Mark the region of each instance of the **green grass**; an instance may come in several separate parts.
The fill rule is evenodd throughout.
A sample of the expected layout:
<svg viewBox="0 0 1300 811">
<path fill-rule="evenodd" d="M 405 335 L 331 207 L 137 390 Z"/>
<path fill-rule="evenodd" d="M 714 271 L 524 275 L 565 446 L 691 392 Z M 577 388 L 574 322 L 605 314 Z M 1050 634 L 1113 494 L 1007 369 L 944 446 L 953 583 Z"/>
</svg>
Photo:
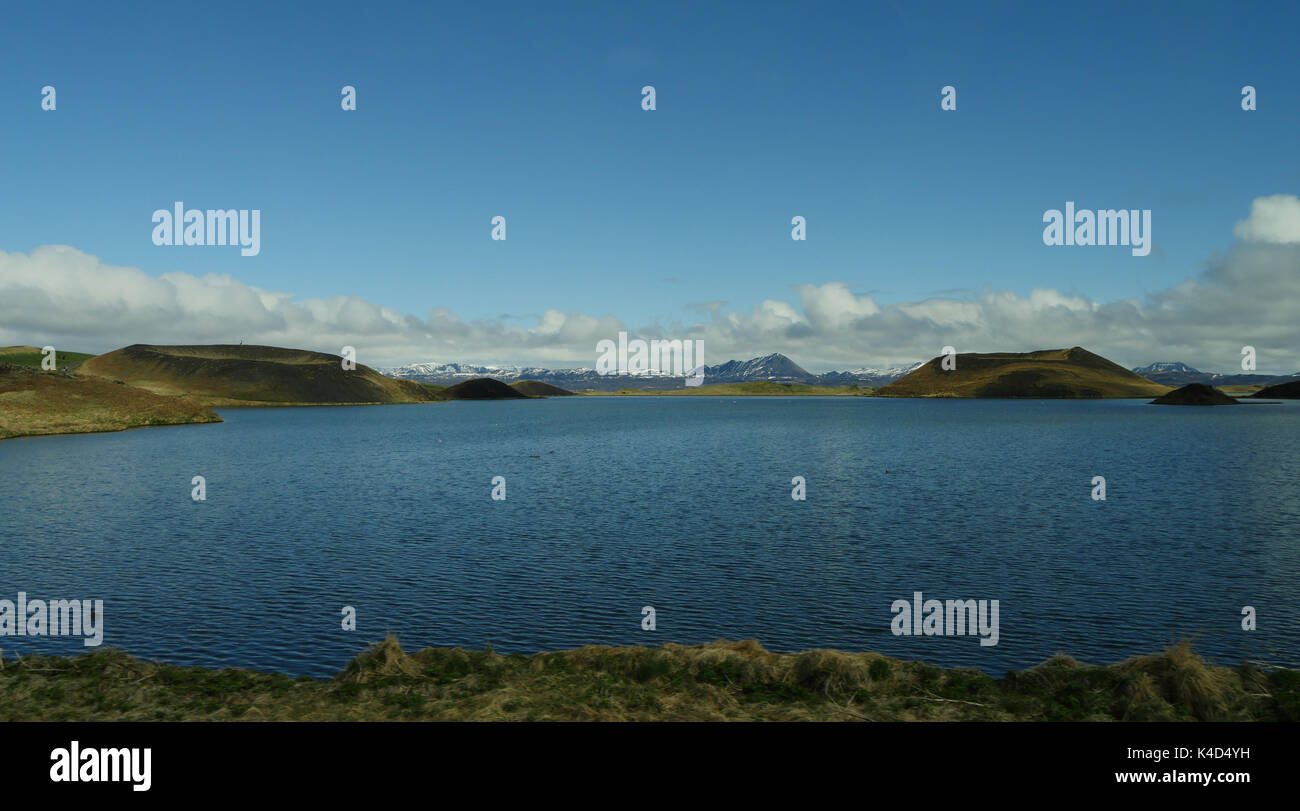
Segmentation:
<svg viewBox="0 0 1300 811">
<path fill-rule="evenodd" d="M 0 347 L 0 361 L 6 362 L 37 369 L 42 369 L 41 364 L 45 357 L 39 348 L 27 346 L 17 346 L 13 347 Z M 95 355 L 83 353 L 59 351 L 56 348 L 55 355 L 56 371 L 73 371 L 83 362 Z"/>
<path fill-rule="evenodd" d="M 1155 397 L 1170 391 L 1172 387 L 1155 383 L 1080 347 L 1067 349 L 1045 350 L 1023 353 L 967 353 L 954 356 L 955 368 L 943 369 L 943 357 L 934 359 L 903 377 L 878 389 L 875 394 L 882 397 L 915 397 L 1060 398 L 1070 399 Z"/>
<path fill-rule="evenodd" d="M 349 369 L 340 356 L 305 350 L 253 345 L 151 345 L 135 344 L 86 360 L 78 370 L 78 375 L 118 381 L 165 396 L 186 396 L 206 405 L 219 407 L 304 404 L 359 404 L 432 402 L 437 397 L 413 381 L 390 378 L 361 363 Z"/>
<path fill-rule="evenodd" d="M 331 680 L 243 670 L 190 668 L 141 661 L 107 648 L 74 658 L 36 656 L 0 659 L 0 720 L 665 720 L 904 721 L 908 720 L 1163 721 L 1300 720 L 1300 673 L 1286 669 L 1208 666 L 1184 642 L 1159 653 L 1109 665 L 1084 665 L 1064 655 L 998 680 L 971 669 L 948 669 L 866 653 L 815 650 L 783 655 L 766 651 L 755 641 L 621 648 L 597 646 L 527 656 L 457 648 L 429 648 L 407 655 L 392 636 L 362 652 Z"/>
<path fill-rule="evenodd" d="M 25 366 L 0 361 L 0 439 L 23 436 L 117 431 L 146 426 L 220 422 L 221 418 L 208 408 L 184 398 L 165 397 L 112 381 L 59 372 L 44 372 Z"/>
</svg>

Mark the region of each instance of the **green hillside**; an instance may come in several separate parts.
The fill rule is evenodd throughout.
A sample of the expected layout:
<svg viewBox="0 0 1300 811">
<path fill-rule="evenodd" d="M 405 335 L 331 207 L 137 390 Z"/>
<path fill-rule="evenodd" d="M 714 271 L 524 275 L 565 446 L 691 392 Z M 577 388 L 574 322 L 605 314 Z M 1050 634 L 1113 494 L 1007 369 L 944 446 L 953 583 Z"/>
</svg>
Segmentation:
<svg viewBox="0 0 1300 811">
<path fill-rule="evenodd" d="M 45 356 L 40 348 L 32 346 L 12 346 L 8 347 L 0 347 L 0 362 L 4 362 L 39 369 Z M 95 355 L 83 353 L 59 351 L 55 350 L 56 371 L 74 371 L 83 361 Z"/>
<path fill-rule="evenodd" d="M 144 426 L 218 422 L 222 419 L 205 406 L 188 398 L 163 396 L 141 389 L 107 380 L 77 376 L 61 372 L 42 372 L 26 366 L 0 362 L 0 439 L 19 436 L 117 431 Z"/>
<path fill-rule="evenodd" d="M 438 395 L 418 383 L 387 377 L 360 363 L 350 370 L 342 368 L 341 356 L 311 351 L 262 346 L 235 345 L 162 346 L 137 344 L 89 359 L 78 369 L 79 374 L 120 381 L 162 395 L 186 395 L 213 406 L 391 403 L 436 402 Z"/>
<path fill-rule="evenodd" d="M 1079 347 L 1069 349 L 1047 350 L 1024 353 L 957 354 L 955 369 L 942 369 L 943 356 L 937 357 L 904 377 L 876 390 L 877 396 L 900 397 L 1010 398 L 1123 398 L 1156 397 L 1172 388 L 1152 382 L 1114 363 Z"/>
</svg>

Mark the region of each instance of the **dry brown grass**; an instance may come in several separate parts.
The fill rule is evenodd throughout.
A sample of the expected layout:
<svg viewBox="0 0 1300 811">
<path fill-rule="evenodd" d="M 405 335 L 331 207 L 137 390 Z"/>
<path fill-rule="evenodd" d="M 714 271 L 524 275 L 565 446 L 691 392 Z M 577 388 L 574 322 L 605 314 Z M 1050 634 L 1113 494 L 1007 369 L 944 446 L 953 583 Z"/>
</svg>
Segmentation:
<svg viewBox="0 0 1300 811">
<path fill-rule="evenodd" d="M 139 661 L 119 651 L 102 650 L 77 658 L 34 657 L 0 660 L 0 720 L 379 720 L 690 721 L 713 720 L 844 721 L 969 720 L 1300 720 L 1300 678 L 1293 670 L 1209 667 L 1184 643 L 1157 654 L 1106 666 L 1084 665 L 1067 656 L 1057 656 L 1036 667 L 995 680 L 975 670 L 947 669 L 865 653 L 819 650 L 790 654 L 768 652 L 754 640 L 688 646 L 669 644 L 654 648 L 593 646 L 527 656 L 452 648 L 429 648 L 407 655 L 391 635 L 362 653 L 331 680 L 295 679 L 280 674 L 181 667 Z"/>
<path fill-rule="evenodd" d="M 218 422 L 222 419 L 205 406 L 187 398 L 167 397 L 111 381 L 52 372 L 43 372 L 0 362 L 0 439 L 19 436 L 117 431 L 144 426 Z"/>
</svg>

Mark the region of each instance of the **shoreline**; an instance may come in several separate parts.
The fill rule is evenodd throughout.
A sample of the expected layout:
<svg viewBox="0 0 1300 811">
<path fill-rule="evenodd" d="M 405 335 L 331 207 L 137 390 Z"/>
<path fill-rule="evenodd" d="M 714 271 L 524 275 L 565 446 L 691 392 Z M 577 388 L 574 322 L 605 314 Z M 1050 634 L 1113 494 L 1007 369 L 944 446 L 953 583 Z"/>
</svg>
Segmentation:
<svg viewBox="0 0 1300 811">
<path fill-rule="evenodd" d="M 840 394 L 788 392 L 776 393 L 680 393 L 673 390 L 661 392 L 646 391 L 610 392 L 580 391 L 573 394 L 578 397 L 612 397 L 625 398 L 679 396 L 723 399 L 746 398 L 857 398 L 891 400 L 996 401 L 1022 401 L 1087 402 L 1125 400 L 1148 400 L 1148 396 L 1132 397 L 992 397 L 879 395 L 859 392 Z M 143 428 L 217 424 L 225 421 L 219 417 L 214 419 L 151 423 L 80 430 L 76 428 L 0 435 L 0 441 L 27 438 L 115 433 Z M 399 403 L 387 402 L 290 403 L 265 401 L 257 401 L 203 404 L 212 410 L 271 408 L 363 407 L 368 406 L 435 405 L 461 401 L 453 400 Z M 469 402 L 516 401 L 526 399 L 567 399 L 559 396 L 531 396 L 526 398 L 501 398 L 497 400 L 463 400 Z M 1283 400 L 1256 400 L 1244 399 L 1241 404 L 1256 405 L 1283 405 Z"/>
<path fill-rule="evenodd" d="M 1300 671 L 1244 663 L 1236 668 L 1208 665 L 1184 641 L 1161 652 L 1105 665 L 1085 665 L 1064 654 L 996 679 L 972 668 L 943 668 L 871 653 L 819 649 L 793 653 L 769 653 L 755 640 L 684 645 L 612 647 L 599 645 L 527 655 L 458 648 L 427 648 L 408 655 L 392 635 L 362 651 L 330 680 L 242 669 L 185 667 L 141 660 L 109 647 L 74 657 L 33 655 L 16 659 L 0 656 L 0 719 L 75 721 L 722 721 L 1300 721 Z"/>
<path fill-rule="evenodd" d="M 431 405 L 449 401 L 427 401 L 406 403 L 369 402 L 359 403 L 304 403 L 250 402 L 223 404 L 202 404 L 215 413 L 216 419 L 201 419 L 167 422 L 147 423 L 85 429 L 70 428 L 66 430 L 45 430 L 26 433 L 4 434 L 0 433 L 0 441 L 51 436 L 68 436 L 113 433 L 145 428 L 172 427 L 219 424 L 225 421 L 215 410 L 254 408 L 292 408 L 360 406 L 415 405 Z"/>
<path fill-rule="evenodd" d="M 6 435 L 0 435 L 0 442 L 17 439 L 30 439 L 43 437 L 68 436 L 120 433 L 139 429 L 154 428 L 181 427 L 195 425 L 215 425 L 225 421 L 218 416 L 216 420 L 198 420 L 194 421 L 145 424 L 77 430 L 47 431 L 35 433 L 26 433 Z"/>
</svg>

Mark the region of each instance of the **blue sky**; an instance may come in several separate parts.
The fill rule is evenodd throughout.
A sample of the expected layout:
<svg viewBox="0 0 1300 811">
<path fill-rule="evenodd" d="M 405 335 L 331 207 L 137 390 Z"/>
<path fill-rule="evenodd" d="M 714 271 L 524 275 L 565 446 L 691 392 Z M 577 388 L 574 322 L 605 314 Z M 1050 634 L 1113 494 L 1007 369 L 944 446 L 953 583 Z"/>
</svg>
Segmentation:
<svg viewBox="0 0 1300 811">
<path fill-rule="evenodd" d="M 441 307 L 462 319 L 531 327 L 548 309 L 616 319 L 627 326 L 692 324 L 711 317 L 694 305 L 725 301 L 724 311 L 748 312 L 765 300 L 795 301 L 795 286 L 835 283 L 880 305 L 1047 288 L 1099 302 L 1146 296 L 1198 275 L 1234 247 L 1233 225 L 1249 216 L 1255 198 L 1297 192 L 1300 95 L 1295 4 L 1093 3 L 1071 7 L 1016 3 L 673 3 L 315 4 L 55 3 L 8 7 L 0 64 L 0 179 L 4 192 L 0 251 L 28 253 L 43 245 L 63 245 L 145 273 L 227 274 L 252 287 L 306 298 L 355 297 L 420 318 Z M 1044 247 L 1042 213 L 1069 200 L 1082 208 L 1151 208 L 1155 249 L 1145 258 L 1122 247 Z M 195 207 L 260 209 L 262 249 L 254 258 L 227 247 L 155 247 L 152 212 L 180 200 Z M 340 87 L 357 87 L 357 111 L 340 111 Z M 794 214 L 808 218 L 808 241 L 789 239 Z M 1240 110 L 1243 84 L 1258 88 L 1258 110 Z M 489 240 L 494 215 L 508 218 L 507 241 Z M 957 111 L 939 109 L 943 85 L 957 87 Z M 57 111 L 39 109 L 43 85 L 57 88 Z M 657 110 L 642 111 L 640 87 L 657 89 Z"/>
</svg>

